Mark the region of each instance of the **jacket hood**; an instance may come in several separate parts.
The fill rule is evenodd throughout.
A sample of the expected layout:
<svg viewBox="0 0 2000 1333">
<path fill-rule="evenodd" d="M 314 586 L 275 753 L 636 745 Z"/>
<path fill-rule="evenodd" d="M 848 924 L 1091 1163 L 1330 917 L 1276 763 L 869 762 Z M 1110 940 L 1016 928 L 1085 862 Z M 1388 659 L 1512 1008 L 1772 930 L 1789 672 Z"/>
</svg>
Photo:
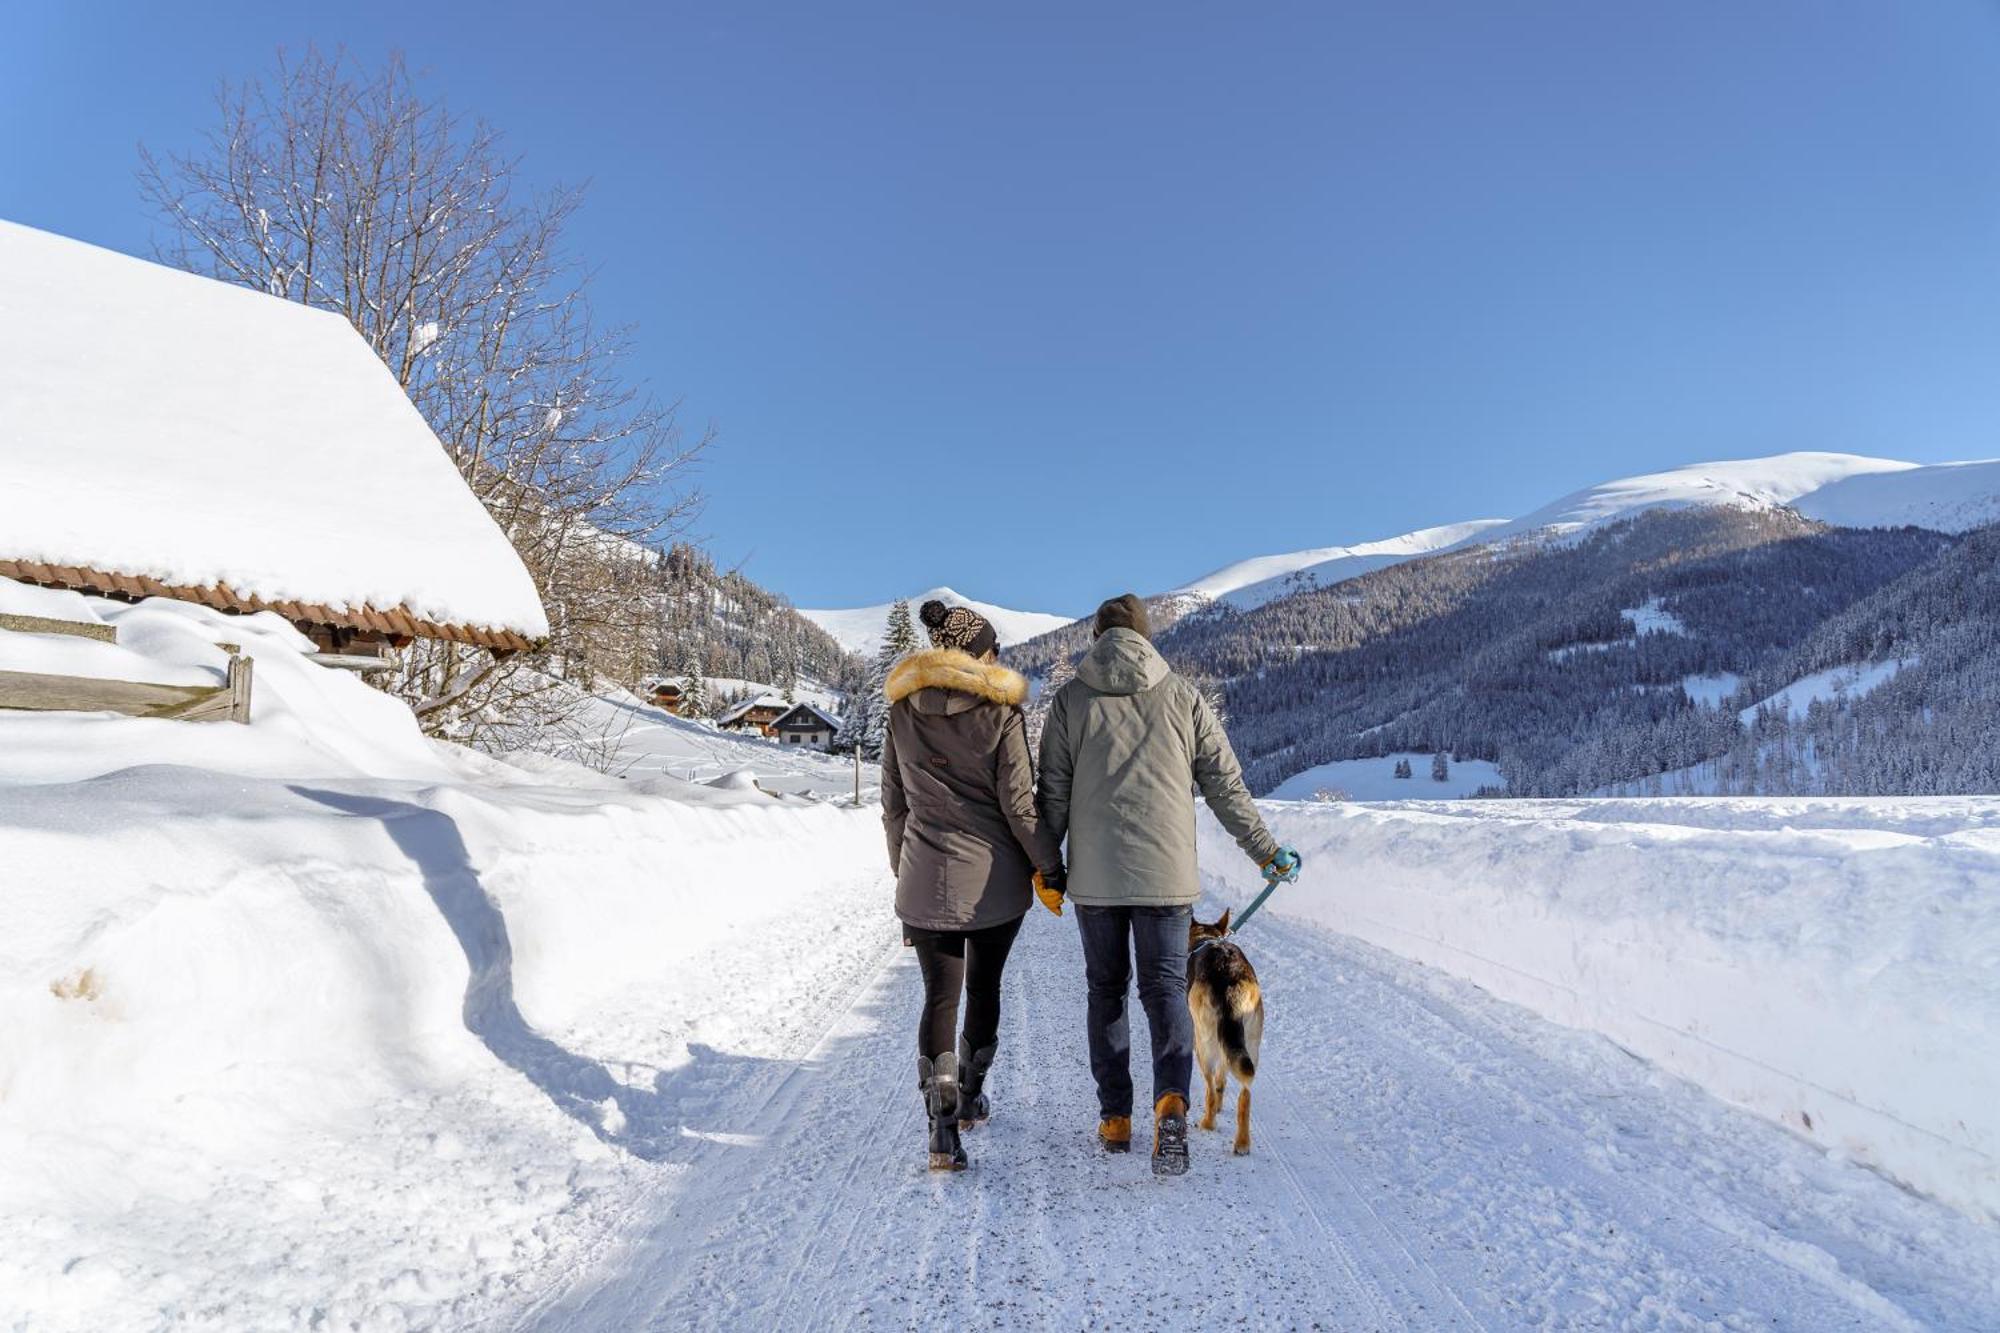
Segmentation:
<svg viewBox="0 0 2000 1333">
<path fill-rule="evenodd" d="M 899 702 L 920 690 L 935 688 L 1007 706 L 1018 706 L 1027 698 L 1027 683 L 1021 675 L 997 663 L 987 663 L 957 649 L 931 649 L 915 653 L 898 662 L 886 678 L 884 694 L 891 703 Z"/>
<path fill-rule="evenodd" d="M 1131 695 L 1150 689 L 1170 675 L 1170 667 L 1146 638 L 1130 628 L 1111 628 L 1099 637 L 1077 666 L 1075 675 L 1092 688 L 1104 694 Z"/>
</svg>

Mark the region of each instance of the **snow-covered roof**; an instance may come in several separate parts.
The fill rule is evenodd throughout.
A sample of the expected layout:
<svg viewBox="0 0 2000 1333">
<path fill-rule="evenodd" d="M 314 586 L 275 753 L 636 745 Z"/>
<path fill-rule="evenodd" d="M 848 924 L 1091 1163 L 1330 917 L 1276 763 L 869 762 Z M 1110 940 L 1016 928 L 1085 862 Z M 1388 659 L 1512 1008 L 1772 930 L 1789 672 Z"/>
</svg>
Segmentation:
<svg viewBox="0 0 2000 1333">
<path fill-rule="evenodd" d="M 841 719 L 808 702 L 800 701 L 791 708 L 778 721 L 781 725 L 794 714 L 802 712 L 808 714 L 821 725 L 830 730 L 838 730 L 841 725 Z"/>
<path fill-rule="evenodd" d="M 755 709 L 774 709 L 780 712 L 789 711 L 793 706 L 780 695 L 762 694 L 738 702 L 718 715 L 715 720 L 719 726 L 738 720 Z"/>
<path fill-rule="evenodd" d="M 527 570 L 385 366 L 341 316 L 0 220 L 0 575 L 132 595 L 163 592 L 232 609 L 274 608 L 293 618 L 513 646 L 548 635 L 548 623 Z"/>
</svg>

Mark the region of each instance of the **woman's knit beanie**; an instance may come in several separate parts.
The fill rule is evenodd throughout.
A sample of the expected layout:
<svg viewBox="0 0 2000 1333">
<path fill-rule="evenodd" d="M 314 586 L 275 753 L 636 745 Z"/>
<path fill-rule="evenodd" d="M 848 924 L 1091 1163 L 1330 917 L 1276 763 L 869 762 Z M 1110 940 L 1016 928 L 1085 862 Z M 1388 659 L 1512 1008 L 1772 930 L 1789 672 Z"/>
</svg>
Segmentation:
<svg viewBox="0 0 2000 1333">
<path fill-rule="evenodd" d="M 997 634 L 993 626 L 983 617 L 965 607 L 948 607 L 941 601 L 931 600 L 923 603 L 918 616 L 928 630 L 932 644 L 937 648 L 963 651 L 974 657 L 980 657 L 990 650 L 997 650 Z"/>
</svg>

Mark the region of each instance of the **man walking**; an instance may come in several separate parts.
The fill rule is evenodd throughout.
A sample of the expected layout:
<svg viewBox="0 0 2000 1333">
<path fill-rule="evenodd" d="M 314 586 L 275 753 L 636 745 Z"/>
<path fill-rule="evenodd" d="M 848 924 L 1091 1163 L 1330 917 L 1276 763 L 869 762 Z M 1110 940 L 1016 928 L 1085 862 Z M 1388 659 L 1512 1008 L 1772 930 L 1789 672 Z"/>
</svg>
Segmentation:
<svg viewBox="0 0 2000 1333">
<path fill-rule="evenodd" d="M 1172 671 L 1151 644 L 1145 606 L 1128 593 L 1104 603 L 1095 614 L 1095 643 L 1050 704 L 1043 731 L 1038 799 L 1042 820 L 1056 838 L 1069 837 L 1067 884 L 1035 881 L 1043 903 L 1060 916 L 1064 892 L 1074 904 L 1086 961 L 1088 1041 L 1100 1105 L 1099 1139 L 1108 1151 L 1129 1151 L 1133 1102 L 1127 999 L 1136 959 L 1139 995 L 1151 1032 L 1155 1124 L 1153 1164 L 1156 1173 L 1180 1175 L 1188 1168 L 1187 1107 L 1194 1033 L 1186 1001 L 1186 964 L 1191 907 L 1199 895 L 1192 789 L 1197 788 L 1236 843 L 1273 878 L 1293 872 L 1298 855 L 1275 841 L 1258 814 L 1224 730 L 1200 691 Z"/>
</svg>

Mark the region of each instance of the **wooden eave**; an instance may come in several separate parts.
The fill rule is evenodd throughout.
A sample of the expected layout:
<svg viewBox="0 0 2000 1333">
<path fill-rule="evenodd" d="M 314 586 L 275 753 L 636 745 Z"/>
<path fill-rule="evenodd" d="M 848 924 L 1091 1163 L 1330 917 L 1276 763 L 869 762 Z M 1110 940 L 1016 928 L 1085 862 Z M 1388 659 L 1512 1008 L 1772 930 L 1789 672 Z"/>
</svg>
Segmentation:
<svg viewBox="0 0 2000 1333">
<path fill-rule="evenodd" d="M 262 598 L 240 594 L 222 584 L 199 586 L 171 585 L 143 575 L 119 574 L 88 567 L 52 565 L 33 561 L 0 559 L 0 576 L 22 582 L 129 601 L 158 596 L 200 604 L 231 614 L 273 611 L 300 626 L 316 625 L 374 635 L 402 644 L 414 638 L 427 638 L 486 648 L 503 654 L 535 649 L 537 642 L 511 630 L 465 624 L 447 624 L 425 619 L 403 606 L 388 608 L 334 608 L 324 604 Z"/>
</svg>

